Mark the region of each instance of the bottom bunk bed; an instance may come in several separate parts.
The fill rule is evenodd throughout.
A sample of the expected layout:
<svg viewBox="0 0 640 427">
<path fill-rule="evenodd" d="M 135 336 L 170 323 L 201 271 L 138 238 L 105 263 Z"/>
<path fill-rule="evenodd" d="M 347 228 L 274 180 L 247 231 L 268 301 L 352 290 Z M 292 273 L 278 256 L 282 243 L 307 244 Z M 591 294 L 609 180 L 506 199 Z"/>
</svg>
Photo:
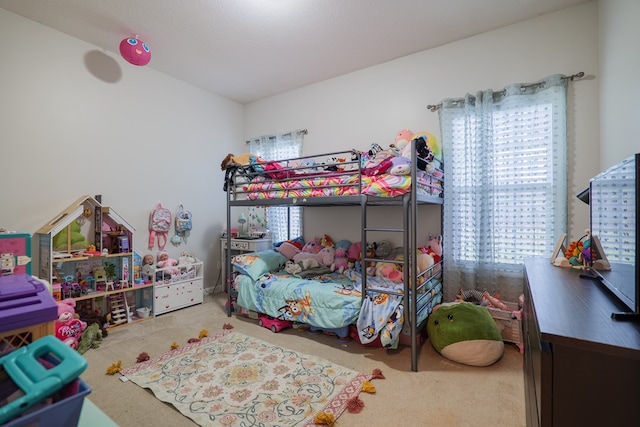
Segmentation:
<svg viewBox="0 0 640 427">
<path fill-rule="evenodd" d="M 286 268 L 289 259 L 276 250 L 269 250 L 234 256 L 231 261 L 235 271 L 232 283 L 232 292 L 237 293 L 236 312 L 256 318 L 260 315 L 291 321 L 295 327 L 306 328 L 310 331 L 322 331 L 335 334 L 340 339 L 348 339 L 352 330 L 357 330 L 357 339 L 361 344 L 379 343 L 383 347 L 395 350 L 402 341 L 401 336 L 408 333 L 404 325 L 406 304 L 403 283 L 390 280 L 384 277 L 368 276 L 365 281 L 367 288 L 363 296 L 361 274 L 356 265 L 338 273 L 329 267 L 305 270 L 304 277 Z M 436 263 L 423 273 L 424 280 L 417 296 L 417 326 L 422 327 L 434 306 L 442 302 L 441 263 Z"/>
</svg>

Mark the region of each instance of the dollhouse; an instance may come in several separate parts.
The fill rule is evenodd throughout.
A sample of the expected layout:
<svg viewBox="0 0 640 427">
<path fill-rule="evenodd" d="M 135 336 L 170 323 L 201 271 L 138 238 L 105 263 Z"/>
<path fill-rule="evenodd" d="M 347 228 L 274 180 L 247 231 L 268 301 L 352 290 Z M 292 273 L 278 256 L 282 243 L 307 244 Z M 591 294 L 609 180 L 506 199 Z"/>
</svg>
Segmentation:
<svg viewBox="0 0 640 427">
<path fill-rule="evenodd" d="M 55 287 L 61 289 L 60 298 L 74 298 L 78 304 L 76 309 L 80 314 L 97 313 L 104 315 L 110 314 L 112 324 L 117 325 L 128 323 L 138 319 L 135 315 L 135 307 L 150 306 L 153 300 L 153 284 L 134 284 L 133 275 L 133 242 L 134 228 L 113 209 L 102 205 L 100 196 L 82 196 L 34 233 L 34 250 L 38 252 L 35 258 L 35 270 L 40 278 L 48 281 Z"/>
</svg>

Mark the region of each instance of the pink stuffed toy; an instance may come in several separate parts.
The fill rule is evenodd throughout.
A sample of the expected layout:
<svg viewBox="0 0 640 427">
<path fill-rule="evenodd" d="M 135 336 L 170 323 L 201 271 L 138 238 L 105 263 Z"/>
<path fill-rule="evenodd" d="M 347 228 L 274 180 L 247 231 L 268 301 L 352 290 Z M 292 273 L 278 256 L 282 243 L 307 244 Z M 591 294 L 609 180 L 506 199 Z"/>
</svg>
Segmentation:
<svg viewBox="0 0 640 427">
<path fill-rule="evenodd" d="M 300 249 L 292 243 L 288 242 L 283 242 L 281 245 L 276 248 L 276 252 L 277 251 L 284 256 L 291 260 L 296 255 L 301 252 L 301 249 Z"/>
<path fill-rule="evenodd" d="M 173 267 L 178 265 L 178 261 L 169 257 L 168 253 L 165 251 L 161 251 L 158 255 L 158 260 L 156 264 L 157 268 L 162 269 L 167 269 L 163 270 L 173 275 L 179 274 L 179 269 L 175 268 L 167 268 L 169 267 Z"/>
<path fill-rule="evenodd" d="M 388 279 L 394 282 L 399 283 L 403 281 L 403 275 L 399 268 L 396 264 L 387 262 L 377 262 L 375 269 L 375 277 L 383 277 Z"/>
<path fill-rule="evenodd" d="M 426 245 L 421 252 L 429 254 L 434 258 L 434 262 L 437 263 L 442 259 L 443 248 L 442 247 L 442 236 L 440 235 L 434 238 L 430 235 Z"/>
<path fill-rule="evenodd" d="M 54 323 L 55 336 L 75 350 L 80 340 L 83 331 L 87 328 L 87 324 L 79 319 L 75 318 L 75 311 L 76 301 L 72 298 L 68 298 L 57 302 L 58 308 L 58 318 Z"/>
<path fill-rule="evenodd" d="M 300 253 L 295 255 L 293 259 L 294 262 L 297 263 L 304 260 L 311 259 L 315 259 L 320 265 L 330 267 L 334 263 L 335 255 L 335 248 L 331 247 L 326 247 L 321 250 L 317 253 L 300 252 Z"/>
<path fill-rule="evenodd" d="M 304 245 L 301 251 L 301 252 L 315 254 L 319 253 L 320 251 L 323 247 L 321 244 L 319 239 L 315 238 L 311 240 Z"/>
<path fill-rule="evenodd" d="M 331 267 L 333 271 L 335 271 L 339 273 L 343 273 L 348 268 L 348 264 L 347 251 L 344 247 L 338 247 L 335 251 L 334 258 L 334 262 Z"/>
<path fill-rule="evenodd" d="M 350 245 L 347 251 L 347 257 L 348 259 L 354 261 L 352 262 L 360 261 L 361 259 L 361 253 L 362 247 L 361 242 L 355 242 Z"/>
</svg>

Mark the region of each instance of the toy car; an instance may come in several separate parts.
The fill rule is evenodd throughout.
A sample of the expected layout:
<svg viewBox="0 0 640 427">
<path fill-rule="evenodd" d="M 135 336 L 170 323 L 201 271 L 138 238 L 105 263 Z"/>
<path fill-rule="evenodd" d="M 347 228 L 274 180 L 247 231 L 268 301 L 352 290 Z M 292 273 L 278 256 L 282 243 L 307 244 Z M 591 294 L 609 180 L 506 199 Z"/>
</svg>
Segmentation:
<svg viewBox="0 0 640 427">
<path fill-rule="evenodd" d="M 292 322 L 287 320 L 274 318 L 270 316 L 265 315 L 261 315 L 259 318 L 259 325 L 268 329 L 275 333 L 287 328 L 292 327 Z"/>
</svg>

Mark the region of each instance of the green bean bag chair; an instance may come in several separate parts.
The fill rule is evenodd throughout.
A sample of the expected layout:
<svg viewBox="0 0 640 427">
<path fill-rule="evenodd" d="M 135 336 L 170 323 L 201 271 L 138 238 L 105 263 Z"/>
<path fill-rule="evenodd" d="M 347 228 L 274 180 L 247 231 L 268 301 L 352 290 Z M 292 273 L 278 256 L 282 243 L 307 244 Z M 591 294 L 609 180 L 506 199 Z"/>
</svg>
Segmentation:
<svg viewBox="0 0 640 427">
<path fill-rule="evenodd" d="M 502 335 L 493 318 L 485 307 L 470 303 L 462 302 L 463 303 L 443 304 L 436 308 L 428 318 L 427 330 L 430 341 L 434 349 L 443 356 L 458 363 L 475 366 L 488 366 L 499 360 L 504 353 L 504 344 Z"/>
</svg>

